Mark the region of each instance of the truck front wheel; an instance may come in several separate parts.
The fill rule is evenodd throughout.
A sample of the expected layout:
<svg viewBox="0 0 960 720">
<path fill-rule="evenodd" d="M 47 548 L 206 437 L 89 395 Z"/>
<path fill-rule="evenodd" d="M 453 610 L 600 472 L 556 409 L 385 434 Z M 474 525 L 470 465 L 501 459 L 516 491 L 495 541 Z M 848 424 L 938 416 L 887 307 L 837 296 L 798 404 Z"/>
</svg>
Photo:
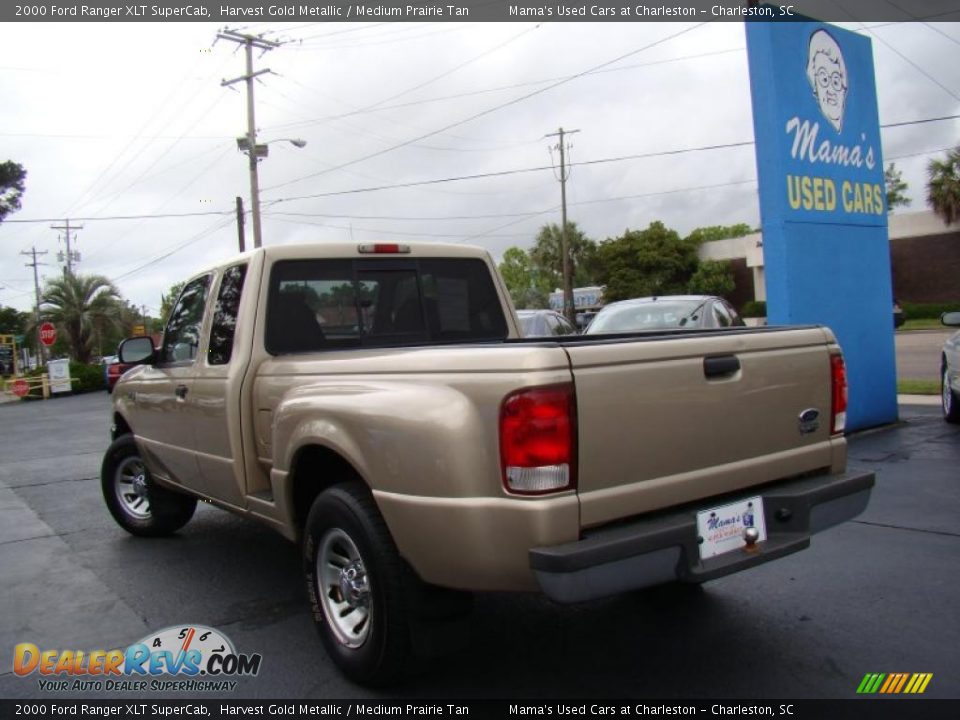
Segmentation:
<svg viewBox="0 0 960 720">
<path fill-rule="evenodd" d="M 333 486 L 319 495 L 310 510 L 304 531 L 303 550 L 304 571 L 315 624 L 329 655 L 342 672 L 356 682 L 368 685 L 384 685 L 397 678 L 407 662 L 411 647 L 410 628 L 403 583 L 404 568 L 394 543 L 369 491 L 360 482 L 348 482 Z"/>
<path fill-rule="evenodd" d="M 193 516 L 197 503 L 196 498 L 157 486 L 151 479 L 132 435 L 125 434 L 115 440 L 106 451 L 101 470 L 101 488 L 105 502 L 111 514 L 118 524 L 133 535 L 152 537 L 169 535 L 183 527 Z"/>
</svg>

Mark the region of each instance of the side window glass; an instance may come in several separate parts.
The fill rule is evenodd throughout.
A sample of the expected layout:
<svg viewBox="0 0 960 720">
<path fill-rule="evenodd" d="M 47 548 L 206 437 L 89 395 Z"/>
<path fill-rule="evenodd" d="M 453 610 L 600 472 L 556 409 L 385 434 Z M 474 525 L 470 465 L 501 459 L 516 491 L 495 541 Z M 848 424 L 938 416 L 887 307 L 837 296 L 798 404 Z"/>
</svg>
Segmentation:
<svg viewBox="0 0 960 720">
<path fill-rule="evenodd" d="M 555 336 L 564 335 L 564 330 L 560 321 L 559 317 L 551 314 L 546 316 L 549 333 Z"/>
<path fill-rule="evenodd" d="M 210 365 L 221 365 L 230 363 L 240 302 L 247 265 L 236 265 L 227 269 L 224 273 L 214 308 L 214 313 L 209 342 L 208 361 Z"/>
<path fill-rule="evenodd" d="M 204 310 L 210 279 L 208 274 L 191 282 L 185 287 L 171 313 L 165 330 L 161 352 L 161 363 L 176 363 L 193 361 L 197 356 Z"/>
<path fill-rule="evenodd" d="M 745 324 L 734 307 L 724 301 L 724 306 L 727 312 L 731 318 L 731 326 L 745 326 Z"/>
<path fill-rule="evenodd" d="M 732 320 L 727 311 L 721 302 L 714 302 L 712 306 L 716 327 L 728 327 L 732 324 Z"/>
<path fill-rule="evenodd" d="M 562 317 L 558 317 L 558 321 L 559 327 L 558 334 L 563 335 L 568 335 L 575 334 L 575 331 L 573 327 L 567 319 L 561 316 Z"/>
</svg>

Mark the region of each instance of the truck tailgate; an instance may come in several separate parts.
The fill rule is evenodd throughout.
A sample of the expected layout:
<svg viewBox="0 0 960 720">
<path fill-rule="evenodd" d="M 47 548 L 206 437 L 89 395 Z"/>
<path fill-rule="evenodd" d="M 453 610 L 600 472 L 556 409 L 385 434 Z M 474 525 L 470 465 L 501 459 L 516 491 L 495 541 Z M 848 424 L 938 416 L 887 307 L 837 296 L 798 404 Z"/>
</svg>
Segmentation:
<svg viewBox="0 0 960 720">
<path fill-rule="evenodd" d="M 830 330 L 814 327 L 711 332 L 566 345 L 576 387 L 578 426 L 578 485 L 581 508 L 581 527 L 589 527 L 824 468 L 842 468 L 845 462 L 845 440 L 830 435 L 831 389 L 830 350 L 839 351 Z"/>
</svg>

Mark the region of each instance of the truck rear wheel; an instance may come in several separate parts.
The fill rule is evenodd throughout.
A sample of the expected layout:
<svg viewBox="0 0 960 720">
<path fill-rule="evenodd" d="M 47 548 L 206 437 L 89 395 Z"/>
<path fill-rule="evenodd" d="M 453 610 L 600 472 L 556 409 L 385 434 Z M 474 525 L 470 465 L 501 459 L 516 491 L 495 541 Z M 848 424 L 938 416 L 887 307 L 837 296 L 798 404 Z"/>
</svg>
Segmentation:
<svg viewBox="0 0 960 720">
<path fill-rule="evenodd" d="M 153 537 L 169 535 L 183 527 L 192 517 L 196 508 L 196 498 L 161 487 L 152 481 L 132 435 L 125 434 L 113 442 L 106 451 L 101 470 L 101 488 L 106 505 L 116 522 L 130 533 L 138 536 Z"/>
<path fill-rule="evenodd" d="M 315 624 L 329 655 L 342 672 L 356 682 L 367 685 L 384 685 L 397 678 L 409 660 L 411 649 L 410 625 L 404 585 L 404 567 L 394 543 L 370 493 L 360 482 L 348 482 L 333 486 L 319 495 L 310 510 L 304 531 L 303 550 L 304 571 Z"/>
</svg>

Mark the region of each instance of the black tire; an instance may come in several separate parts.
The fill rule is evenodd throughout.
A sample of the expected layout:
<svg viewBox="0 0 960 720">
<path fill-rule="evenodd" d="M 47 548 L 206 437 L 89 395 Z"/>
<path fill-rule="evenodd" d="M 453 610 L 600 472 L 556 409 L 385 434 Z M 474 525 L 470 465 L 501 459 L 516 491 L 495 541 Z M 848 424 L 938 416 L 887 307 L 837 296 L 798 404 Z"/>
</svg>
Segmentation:
<svg viewBox="0 0 960 720">
<path fill-rule="evenodd" d="M 941 405 L 944 419 L 949 423 L 960 424 L 960 396 L 949 387 L 948 378 L 948 368 L 944 359 L 941 372 Z"/>
<path fill-rule="evenodd" d="M 197 502 L 196 498 L 161 487 L 151 481 L 149 473 L 131 434 L 125 434 L 114 441 L 106 451 L 101 470 L 101 488 L 106 505 L 116 522 L 131 534 L 146 537 L 156 537 L 170 535 L 185 525 L 194 514 Z"/>
<path fill-rule="evenodd" d="M 330 658 L 347 677 L 362 685 L 383 686 L 397 680 L 411 660 L 411 629 L 405 581 L 405 568 L 383 519 L 368 489 L 361 482 L 347 482 L 333 486 L 319 495 L 310 510 L 304 531 L 303 544 L 304 571 L 314 622 Z"/>
</svg>

